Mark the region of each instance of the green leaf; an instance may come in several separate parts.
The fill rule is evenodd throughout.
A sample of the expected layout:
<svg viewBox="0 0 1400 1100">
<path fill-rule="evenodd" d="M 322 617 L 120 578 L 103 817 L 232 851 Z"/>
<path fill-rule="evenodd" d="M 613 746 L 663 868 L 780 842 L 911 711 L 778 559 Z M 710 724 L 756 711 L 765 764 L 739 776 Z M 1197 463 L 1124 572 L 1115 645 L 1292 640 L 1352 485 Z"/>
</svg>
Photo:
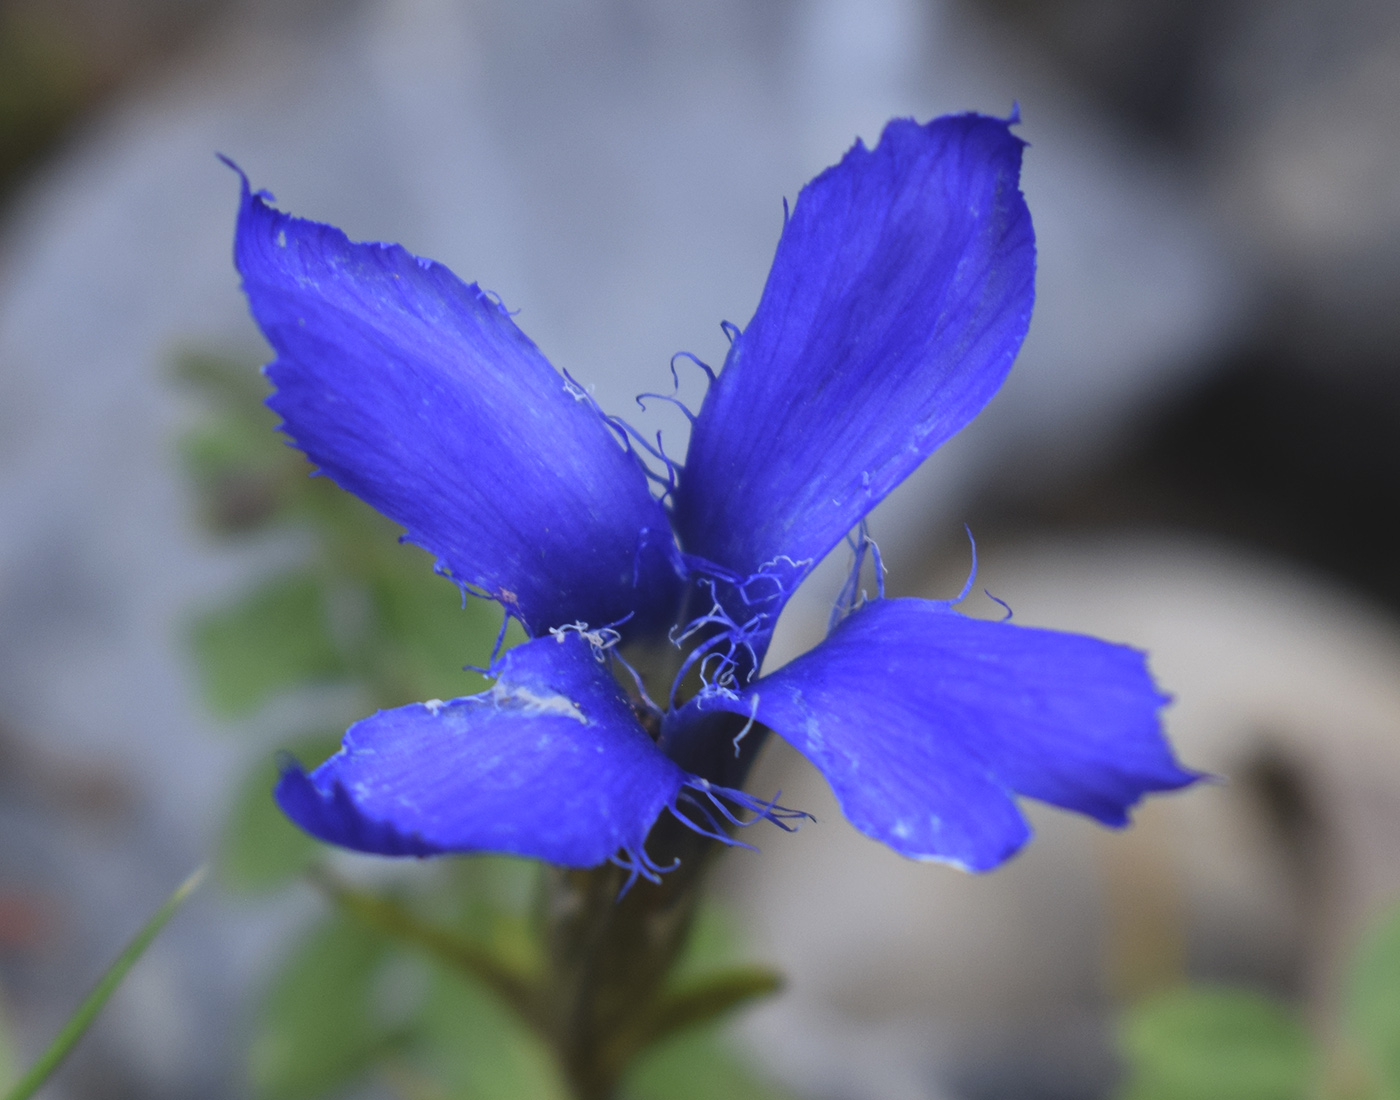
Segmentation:
<svg viewBox="0 0 1400 1100">
<path fill-rule="evenodd" d="M 388 544 L 369 585 L 375 616 L 379 678 L 384 682 L 385 706 L 432 698 L 448 699 L 483 691 L 489 684 L 480 674 L 462 670 L 465 663 L 486 664 L 502 621 L 499 606 L 471 597 L 464 602 L 458 586 L 433 572 L 431 556 L 414 548 Z"/>
<path fill-rule="evenodd" d="M 250 1072 L 254 1095 L 261 1100 L 313 1100 L 344 1086 L 367 1071 L 391 1043 L 390 1034 L 374 1011 L 375 978 L 388 953 L 386 939 L 360 922 L 340 913 L 315 926 L 283 965 L 256 1021 L 250 1059 Z"/>
<path fill-rule="evenodd" d="M 267 453 L 267 437 L 272 436 L 266 425 L 250 425 L 235 421 L 216 421 L 184 435 L 179 442 L 180 457 L 198 491 L 201 519 L 212 531 L 225 534 L 252 530 L 265 525 L 284 511 L 293 477 L 304 472 L 288 461 L 288 456 Z"/>
<path fill-rule="evenodd" d="M 66 1057 L 145 950 L 203 879 L 207 868 L 201 866 L 179 886 L 135 936 L 104 974 L 67 1022 L 53 1042 L 31 1069 L 5 1096 L 5 1100 L 26 1100 L 37 1091 Z"/>
<path fill-rule="evenodd" d="M 1314 1054 L 1308 1035 L 1293 1011 L 1263 996 L 1241 990 L 1196 987 L 1177 989 L 1149 999 L 1128 1012 L 1121 1035 L 1121 1044 L 1128 1070 L 1121 1100 L 1307 1100 L 1314 1071 Z"/>
<path fill-rule="evenodd" d="M 252 425 L 240 419 L 220 418 L 211 420 L 183 436 L 179 443 L 180 456 L 190 474 L 202 488 L 207 488 L 224 478 L 255 473 L 270 474 L 286 462 L 283 456 L 269 447 L 268 441 L 272 436 L 268 425 Z"/>
<path fill-rule="evenodd" d="M 297 479 L 292 504 L 298 515 L 323 539 L 330 569 L 338 576 L 367 583 L 382 566 L 385 555 L 396 553 L 409 558 L 426 557 L 430 573 L 433 559 L 415 545 L 398 543 L 404 529 L 326 477 L 302 477 Z"/>
<path fill-rule="evenodd" d="M 498 997 L 476 981 L 436 969 L 421 1026 L 425 1068 L 441 1085 L 446 1096 L 453 1100 L 566 1100 L 570 1095 L 550 1052 L 541 1039 L 508 1010 Z"/>
<path fill-rule="evenodd" d="M 277 693 L 310 681 L 325 681 L 344 674 L 346 665 L 329 632 L 326 594 L 320 578 L 310 571 L 285 574 L 261 585 L 234 605 L 205 615 L 195 625 L 192 642 L 208 705 L 216 712 L 232 718 L 250 715 Z"/>
<path fill-rule="evenodd" d="M 529 1026 L 544 1026 L 534 978 L 530 972 L 519 969 L 515 961 L 500 957 L 490 947 L 455 931 L 424 920 L 400 901 L 351 887 L 320 868 L 313 875 L 313 880 L 342 911 L 383 935 L 399 943 L 425 952 L 437 963 L 488 987 Z"/>
<path fill-rule="evenodd" d="M 291 823 L 277 806 L 271 794 L 279 776 L 279 753 L 262 761 L 243 780 L 227 818 L 220 845 L 218 866 L 221 882 L 232 890 L 249 893 L 265 893 L 283 886 L 309 868 L 326 851 L 322 844 Z M 339 749 L 340 734 L 323 733 L 304 737 L 286 745 L 286 750 L 307 768 L 314 767 Z"/>
<path fill-rule="evenodd" d="M 255 363 L 198 350 L 185 350 L 175 357 L 173 371 L 178 380 L 198 390 L 222 412 L 230 412 L 260 419 L 275 427 L 278 418 L 263 404 L 271 389 Z"/>
<path fill-rule="evenodd" d="M 776 971 L 756 966 L 746 966 L 722 971 L 668 992 L 660 999 L 648 1020 L 646 1030 L 636 1041 L 636 1049 L 640 1050 L 681 1030 L 710 1021 L 752 1000 L 773 995 L 783 987 L 783 976 Z"/>
<path fill-rule="evenodd" d="M 535 975 L 543 972 L 543 948 L 539 941 L 538 899 L 542 865 L 533 860 L 512 856 L 477 854 L 439 862 L 436 875 L 425 883 L 427 889 L 415 892 L 415 910 L 421 917 L 486 948 L 499 961 L 517 974 Z"/>
<path fill-rule="evenodd" d="M 175 373 L 179 379 L 200 391 L 210 411 L 201 424 L 179 438 L 179 450 L 183 465 L 198 488 L 203 519 L 216 532 L 231 533 L 260 527 L 281 514 L 310 470 L 301 454 L 283 445 L 275 430 L 278 418 L 262 402 L 269 388 L 255 365 L 200 353 L 187 353 L 177 358 Z"/>
<path fill-rule="evenodd" d="M 1400 910 L 1392 910 L 1363 940 L 1352 965 L 1346 990 L 1346 1023 L 1365 1055 L 1369 1068 L 1389 1093 L 1400 1094 Z"/>
<path fill-rule="evenodd" d="M 741 955 L 739 939 L 724 908 L 713 904 L 702 904 L 697 913 L 683 952 L 669 976 L 665 990 L 643 1018 L 627 1030 L 614 1036 L 604 1054 L 609 1064 L 619 1067 L 631 1066 L 646 1051 L 666 1044 L 679 1033 L 688 1033 L 753 1000 L 776 993 L 784 984 L 781 974 L 769 968 L 735 962 Z"/>
<path fill-rule="evenodd" d="M 622 1094 L 625 1100 L 789 1100 L 791 1094 L 766 1080 L 729 1051 L 714 1029 L 703 1029 L 678 1035 L 653 1047 L 639 1057 L 624 1080 Z"/>
<path fill-rule="evenodd" d="M 729 912 L 720 904 L 702 898 L 681 953 L 668 977 L 671 988 L 685 987 L 717 971 L 737 966 L 744 962 L 744 950 L 739 933 Z"/>
</svg>

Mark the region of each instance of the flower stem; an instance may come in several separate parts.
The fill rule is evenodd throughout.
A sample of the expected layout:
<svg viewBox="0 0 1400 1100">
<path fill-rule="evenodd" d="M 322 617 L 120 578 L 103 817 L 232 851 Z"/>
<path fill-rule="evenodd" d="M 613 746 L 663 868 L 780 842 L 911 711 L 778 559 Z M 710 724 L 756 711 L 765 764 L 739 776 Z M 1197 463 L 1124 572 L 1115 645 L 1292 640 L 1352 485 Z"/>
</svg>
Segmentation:
<svg viewBox="0 0 1400 1100">
<path fill-rule="evenodd" d="M 680 866 L 661 876 L 659 884 L 640 879 L 619 899 L 628 872 L 610 864 L 587 870 L 550 869 L 543 888 L 542 917 L 548 969 L 544 997 L 552 1045 L 577 1100 L 613 1100 L 621 1077 L 630 1062 L 655 1036 L 667 978 L 686 941 L 700 897 L 700 885 L 719 845 L 666 817 L 653 829 L 647 848 L 662 866 L 678 858 Z"/>
</svg>

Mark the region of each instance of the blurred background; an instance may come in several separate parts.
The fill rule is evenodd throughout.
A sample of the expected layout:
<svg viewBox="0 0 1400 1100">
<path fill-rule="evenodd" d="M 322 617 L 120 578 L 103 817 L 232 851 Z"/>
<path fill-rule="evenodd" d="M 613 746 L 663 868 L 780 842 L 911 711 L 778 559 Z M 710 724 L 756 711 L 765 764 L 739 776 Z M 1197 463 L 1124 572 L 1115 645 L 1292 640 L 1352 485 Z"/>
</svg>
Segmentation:
<svg viewBox="0 0 1400 1100">
<path fill-rule="evenodd" d="M 1400 446 L 1400 6 L 1376 0 L 0 0 L 0 1003 L 22 1057 L 35 1054 L 111 956 L 188 869 L 218 849 L 248 773 L 295 728 L 355 718 L 367 696 L 345 691 L 335 659 L 289 649 L 310 684 L 251 709 L 208 680 L 209 651 L 238 631 L 207 616 L 316 550 L 304 525 L 258 525 L 260 488 L 216 477 L 224 453 L 207 437 L 210 397 L 253 386 L 265 349 L 246 312 L 229 255 L 238 181 L 213 155 L 227 153 L 285 209 L 429 255 L 498 292 L 554 363 L 590 385 L 605 410 L 631 416 L 633 393 L 662 387 L 674 351 L 722 362 L 721 320 L 748 322 L 782 225 L 782 199 L 892 116 L 1021 109 L 1028 142 L 1023 184 L 1040 242 L 1037 311 L 1021 360 L 990 408 L 882 506 L 872 522 L 896 593 L 951 597 L 968 572 L 967 523 L 978 540 L 979 582 L 1027 623 L 1093 632 L 1146 649 L 1174 703 L 1167 725 L 1183 759 L 1228 781 L 1147 805 L 1124 835 L 1033 808 L 1039 839 L 1010 867 L 982 879 L 902 861 L 847 828 L 815 772 L 775 745 L 752 785 L 818 814 L 819 824 L 727 859 L 719 885 L 745 950 L 786 969 L 789 992 L 736 1022 L 729 1040 L 774 1086 L 813 1100 L 1094 1100 L 1120 1087 L 1114 1031 L 1125 1005 L 1186 980 L 1230 982 L 1279 997 L 1322 1035 L 1334 1027 L 1341 972 L 1365 926 L 1400 896 Z M 54 1098 L 248 1097 L 258 998 L 278 974 L 286 941 L 322 904 L 306 886 L 252 896 L 227 882 L 196 899 L 156 944 L 47 1095 Z M 785 616 L 774 663 L 819 639 L 846 561 L 820 569 Z M 637 414 L 683 452 L 684 420 Z M 369 1077 L 357 1096 L 415 1095 L 388 1078 Z M 462 631 L 458 664 L 482 659 L 476 620 Z M 979 594 L 973 613 L 1003 614 Z"/>
</svg>

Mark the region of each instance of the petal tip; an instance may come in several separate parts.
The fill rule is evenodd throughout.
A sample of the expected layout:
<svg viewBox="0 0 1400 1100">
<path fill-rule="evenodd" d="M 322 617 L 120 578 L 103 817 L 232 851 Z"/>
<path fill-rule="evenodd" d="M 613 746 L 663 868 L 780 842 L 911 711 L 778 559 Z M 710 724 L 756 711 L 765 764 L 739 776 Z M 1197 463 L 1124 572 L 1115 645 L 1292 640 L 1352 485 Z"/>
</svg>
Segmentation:
<svg viewBox="0 0 1400 1100">
<path fill-rule="evenodd" d="M 968 874 L 986 874 L 997 869 L 1019 855 L 1033 839 L 1034 831 L 1017 809 L 1016 814 L 1018 827 L 1002 831 L 988 843 L 970 845 L 960 855 L 939 848 L 924 852 L 902 850 L 899 844 L 886 837 L 874 837 L 901 855 L 918 862 L 940 864 Z"/>
<path fill-rule="evenodd" d="M 232 158 L 221 152 L 216 151 L 215 155 L 218 160 L 237 174 L 240 178 L 242 189 L 242 193 L 245 198 L 250 194 L 251 190 L 249 179 L 246 174 L 236 162 Z"/>
<path fill-rule="evenodd" d="M 386 856 L 427 856 L 441 854 L 441 849 L 425 843 L 420 837 L 400 832 L 390 824 L 366 817 L 340 782 L 334 780 L 329 791 L 325 790 L 290 756 L 284 760 L 282 773 L 273 791 L 273 797 L 286 816 L 302 830 L 321 841 L 357 851 Z"/>
</svg>

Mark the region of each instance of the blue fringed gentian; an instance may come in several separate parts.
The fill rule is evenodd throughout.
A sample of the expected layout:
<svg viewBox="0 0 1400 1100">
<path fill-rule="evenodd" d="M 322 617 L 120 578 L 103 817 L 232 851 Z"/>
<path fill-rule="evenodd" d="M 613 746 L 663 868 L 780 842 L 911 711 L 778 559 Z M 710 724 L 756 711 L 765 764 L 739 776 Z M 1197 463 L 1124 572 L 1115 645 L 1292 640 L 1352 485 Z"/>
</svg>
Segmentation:
<svg viewBox="0 0 1400 1100">
<path fill-rule="evenodd" d="M 280 806 L 305 830 L 333 844 L 387 855 L 503 851 L 580 869 L 612 860 L 651 878 L 661 871 L 644 846 L 655 822 L 665 813 L 716 836 L 744 809 L 781 822 L 786 813 L 738 790 L 765 728 L 783 736 L 824 773 L 852 824 L 904 855 L 985 871 L 1010 857 L 1030 836 L 1016 798 L 1033 797 L 1118 827 L 1144 793 L 1180 788 L 1198 777 L 1176 763 L 1158 728 L 1159 695 L 1139 652 L 1092 638 L 964 617 L 950 602 L 907 599 L 848 600 L 825 642 L 768 676 L 757 676 L 777 615 L 800 582 L 887 494 L 985 405 L 1002 383 L 1027 331 L 1033 302 L 1034 236 L 1018 181 L 1023 144 L 1004 119 L 963 115 L 890 123 L 874 150 L 860 144 L 803 189 L 784 228 L 756 314 L 743 332 L 729 327 L 730 353 L 695 416 L 686 462 L 650 471 L 633 449 L 634 435 L 542 356 L 495 297 L 395 245 L 351 243 L 340 230 L 280 213 L 244 183 L 235 254 L 251 309 L 277 356 L 266 368 L 284 430 L 321 471 L 401 525 L 466 592 L 498 601 L 531 638 L 493 661 L 494 688 L 476 696 L 384 710 L 352 726 L 341 751 L 309 775 L 290 767 L 275 790 Z M 645 677 L 621 674 L 628 654 Z"/>
</svg>

